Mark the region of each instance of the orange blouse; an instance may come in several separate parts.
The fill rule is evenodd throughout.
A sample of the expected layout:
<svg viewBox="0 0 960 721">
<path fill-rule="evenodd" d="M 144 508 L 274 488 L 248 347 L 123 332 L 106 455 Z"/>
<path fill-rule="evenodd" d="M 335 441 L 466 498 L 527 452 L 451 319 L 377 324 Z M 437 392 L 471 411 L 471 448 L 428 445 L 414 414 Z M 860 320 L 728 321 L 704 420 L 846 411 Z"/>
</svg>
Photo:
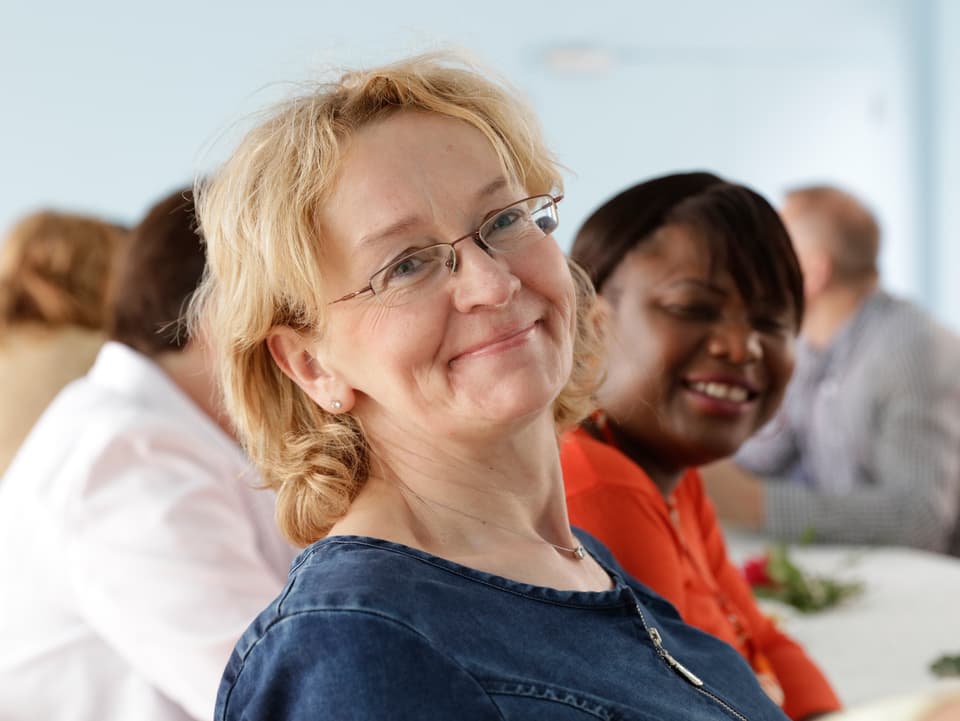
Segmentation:
<svg viewBox="0 0 960 721">
<path fill-rule="evenodd" d="M 744 656 L 759 675 L 773 673 L 784 693 L 783 709 L 791 719 L 802 719 L 808 715 L 840 709 L 840 702 L 820 670 L 797 643 L 783 633 L 758 608 L 748 584 L 727 556 L 725 541 L 697 470 L 689 468 L 672 494 L 666 500 L 648 475 L 622 452 L 579 429 L 566 435 L 561 444 L 561 456 L 571 523 L 591 533 L 608 546 L 626 570 L 674 605 L 680 615 L 689 623 L 728 642 Z"/>
</svg>

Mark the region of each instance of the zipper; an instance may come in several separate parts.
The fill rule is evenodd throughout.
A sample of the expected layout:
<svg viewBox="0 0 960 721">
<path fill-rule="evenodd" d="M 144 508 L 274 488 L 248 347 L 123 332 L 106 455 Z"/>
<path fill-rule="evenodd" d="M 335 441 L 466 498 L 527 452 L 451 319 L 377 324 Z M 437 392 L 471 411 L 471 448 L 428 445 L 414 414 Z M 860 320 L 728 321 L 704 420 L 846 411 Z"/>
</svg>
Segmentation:
<svg viewBox="0 0 960 721">
<path fill-rule="evenodd" d="M 746 717 L 719 698 L 711 692 L 703 688 L 697 688 L 696 690 L 711 699 L 726 710 L 732 715 L 741 721 L 749 721 Z"/>
<path fill-rule="evenodd" d="M 673 657 L 663 644 L 661 635 L 656 627 L 647 625 L 644 614 L 638 602 L 635 606 L 642 625 L 647 632 L 659 656 L 663 659 L 665 663 L 697 691 L 709 698 L 722 707 L 730 714 L 741 721 L 749 721 L 746 717 L 714 694 L 704 687 L 704 682 L 695 674 Z"/>
<path fill-rule="evenodd" d="M 669 652 L 662 644 L 662 639 L 657 628 L 653 627 L 648 627 L 647 631 L 656 648 L 658 653 L 670 667 L 691 684 L 698 688 L 703 686 L 703 681 L 673 657 Z"/>
</svg>

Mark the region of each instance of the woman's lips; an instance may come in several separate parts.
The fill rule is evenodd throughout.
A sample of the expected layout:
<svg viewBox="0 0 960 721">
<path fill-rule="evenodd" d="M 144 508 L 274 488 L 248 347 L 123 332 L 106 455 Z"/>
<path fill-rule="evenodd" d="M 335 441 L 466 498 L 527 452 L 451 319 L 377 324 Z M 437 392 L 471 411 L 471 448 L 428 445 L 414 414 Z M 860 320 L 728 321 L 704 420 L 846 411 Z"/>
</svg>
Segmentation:
<svg viewBox="0 0 960 721">
<path fill-rule="evenodd" d="M 683 385 L 699 408 L 708 413 L 718 415 L 737 415 L 752 407 L 759 395 L 759 391 L 754 384 L 741 379 L 710 377 L 711 378 L 689 379 L 685 380 Z"/>
<path fill-rule="evenodd" d="M 451 359 L 451 363 L 469 358 L 476 358 L 501 352 L 524 344 L 535 331 L 539 320 L 522 327 L 515 327 L 506 331 L 496 333 L 491 337 L 469 347 Z"/>
</svg>

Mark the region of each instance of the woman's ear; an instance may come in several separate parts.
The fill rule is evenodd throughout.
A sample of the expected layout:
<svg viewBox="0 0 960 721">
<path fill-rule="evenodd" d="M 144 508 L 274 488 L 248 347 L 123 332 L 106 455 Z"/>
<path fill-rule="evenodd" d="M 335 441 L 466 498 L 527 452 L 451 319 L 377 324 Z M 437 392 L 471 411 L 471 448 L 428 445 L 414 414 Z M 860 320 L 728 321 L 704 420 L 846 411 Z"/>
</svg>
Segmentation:
<svg viewBox="0 0 960 721">
<path fill-rule="evenodd" d="M 324 366 L 316 357 L 316 341 L 287 326 L 276 326 L 270 332 L 266 341 L 271 355 L 281 371 L 297 384 L 315 403 L 329 413 L 334 414 L 348 411 L 352 408 L 354 401 L 353 389 L 335 372 Z"/>
</svg>

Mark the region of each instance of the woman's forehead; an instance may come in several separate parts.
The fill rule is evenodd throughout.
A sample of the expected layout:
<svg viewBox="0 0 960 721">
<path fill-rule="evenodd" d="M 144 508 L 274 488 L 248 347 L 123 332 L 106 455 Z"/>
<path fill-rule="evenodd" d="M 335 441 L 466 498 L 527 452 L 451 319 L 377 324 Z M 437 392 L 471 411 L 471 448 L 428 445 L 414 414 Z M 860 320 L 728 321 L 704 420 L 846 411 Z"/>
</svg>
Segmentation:
<svg viewBox="0 0 960 721">
<path fill-rule="evenodd" d="M 486 136 L 467 122 L 433 113 L 402 111 L 360 128 L 350 139 L 339 169 L 335 191 L 343 189 L 344 194 L 358 188 L 370 193 L 389 196 L 401 195 L 404 188 L 420 185 L 431 179 L 468 182 L 478 175 L 483 177 L 503 173 L 500 157 Z"/>
<path fill-rule="evenodd" d="M 476 213 L 474 206 L 488 200 L 512 199 L 516 182 L 508 179 L 498 154 L 483 133 L 464 122 L 435 114 L 402 112 L 361 129 L 351 141 L 324 212 L 323 221 L 332 230 L 358 243 L 380 236 L 394 227 L 409 226 L 419 219 L 457 212 Z"/>
<path fill-rule="evenodd" d="M 632 249 L 626 258 L 632 258 L 631 263 L 647 271 L 648 279 L 681 288 L 711 287 L 739 295 L 752 304 L 779 307 L 790 304 L 786 290 L 773 281 L 766 282 L 764 275 L 749 265 L 734 269 L 737 258 L 732 257 L 730 243 L 719 237 L 711 237 L 691 225 L 671 224 L 662 227 Z"/>
<path fill-rule="evenodd" d="M 712 246 L 700 231 L 687 225 L 670 224 L 659 228 L 632 248 L 627 257 L 632 258 L 634 262 L 665 272 L 691 272 L 705 275 L 716 269 L 713 260 L 714 252 Z"/>
</svg>

